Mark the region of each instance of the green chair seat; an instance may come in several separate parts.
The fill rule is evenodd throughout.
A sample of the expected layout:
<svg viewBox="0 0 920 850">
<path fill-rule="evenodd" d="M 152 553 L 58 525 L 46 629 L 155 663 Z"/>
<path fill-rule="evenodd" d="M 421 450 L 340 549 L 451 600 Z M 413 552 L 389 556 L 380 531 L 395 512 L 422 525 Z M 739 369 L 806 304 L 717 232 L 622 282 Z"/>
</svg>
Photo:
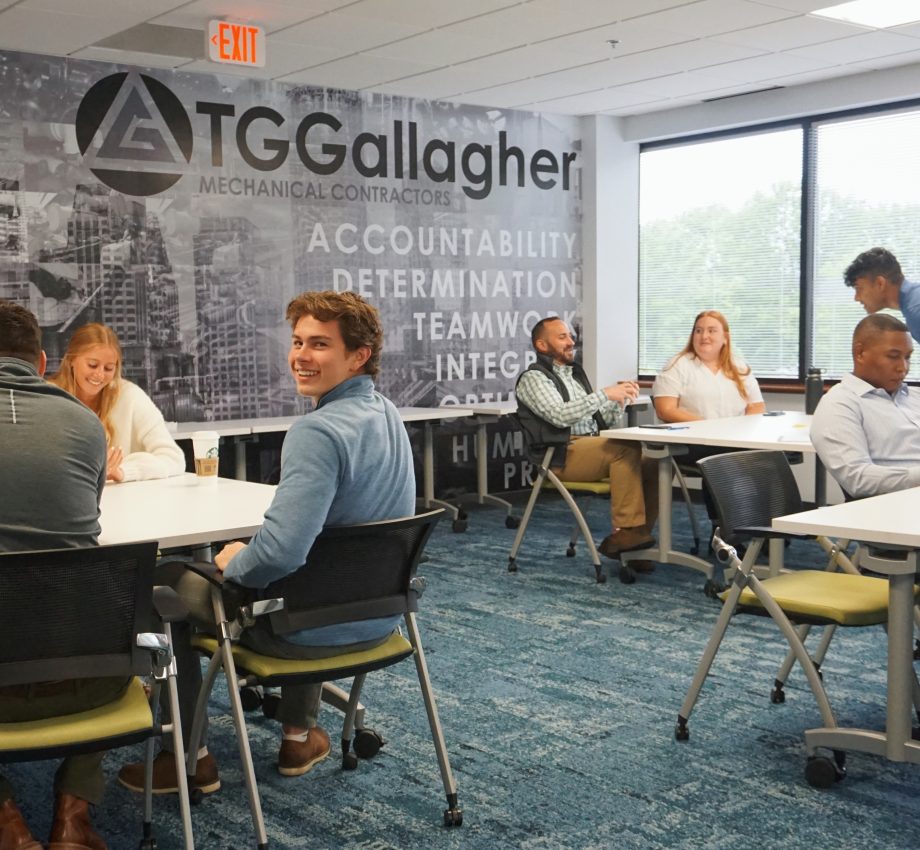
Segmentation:
<svg viewBox="0 0 920 850">
<path fill-rule="evenodd" d="M 794 622 L 797 618 L 838 624 L 844 626 L 864 626 L 886 623 L 888 616 L 888 582 L 884 579 L 834 572 L 804 570 L 789 572 L 763 580 L 763 585 L 780 607 Z M 760 601 L 750 588 L 744 588 L 738 603 L 741 607 L 763 609 Z M 721 596 L 724 600 L 730 591 L 725 591 Z"/>
<path fill-rule="evenodd" d="M 320 659 L 283 659 L 266 656 L 239 644 L 234 644 L 232 649 L 235 665 L 262 679 L 297 674 L 320 674 L 326 671 L 348 670 L 354 668 L 384 666 L 413 654 L 412 644 L 400 634 L 395 631 L 386 642 L 367 650 L 351 652 Z M 204 635 L 194 637 L 193 644 L 197 650 L 212 656 L 219 648 L 216 638 Z"/>
<path fill-rule="evenodd" d="M 0 753 L 33 750 L 83 744 L 149 730 L 154 724 L 148 700 L 141 681 L 135 677 L 122 696 L 110 703 L 90 710 L 68 715 L 59 715 L 45 719 L 0 724 Z"/>
</svg>

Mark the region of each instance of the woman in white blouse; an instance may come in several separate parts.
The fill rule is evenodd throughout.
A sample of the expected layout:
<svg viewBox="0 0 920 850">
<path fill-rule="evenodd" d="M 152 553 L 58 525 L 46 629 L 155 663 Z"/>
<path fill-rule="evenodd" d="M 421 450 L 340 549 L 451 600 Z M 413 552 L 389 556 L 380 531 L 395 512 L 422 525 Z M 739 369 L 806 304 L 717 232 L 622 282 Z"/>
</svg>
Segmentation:
<svg viewBox="0 0 920 850">
<path fill-rule="evenodd" d="M 653 386 L 652 393 L 656 413 L 661 420 L 668 423 L 734 416 L 760 414 L 766 410 L 759 387 L 750 367 L 732 355 L 729 326 L 724 316 L 716 310 L 706 310 L 696 316 L 689 341 L 683 350 L 676 355 L 658 375 Z"/>
<path fill-rule="evenodd" d="M 108 447 L 107 479 L 116 482 L 163 478 L 183 473 L 186 467 L 184 455 L 167 430 L 162 414 L 140 387 L 122 378 L 122 352 L 117 336 L 111 328 L 101 324 L 91 323 L 78 328 L 71 338 L 59 370 L 49 381 L 69 392 L 99 416 L 105 430 Z"/>
</svg>

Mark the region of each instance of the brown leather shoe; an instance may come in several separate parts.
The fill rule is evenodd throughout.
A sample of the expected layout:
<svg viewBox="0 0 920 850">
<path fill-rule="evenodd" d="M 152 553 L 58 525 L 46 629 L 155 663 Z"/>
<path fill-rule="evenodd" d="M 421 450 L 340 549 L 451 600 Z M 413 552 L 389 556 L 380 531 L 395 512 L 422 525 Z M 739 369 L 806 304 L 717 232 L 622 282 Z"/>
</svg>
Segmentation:
<svg viewBox="0 0 920 850">
<path fill-rule="evenodd" d="M 70 794 L 62 793 L 57 796 L 55 809 L 55 813 L 47 850 L 108 850 L 105 841 L 96 833 L 91 824 L 89 814 L 89 802 Z"/>
<path fill-rule="evenodd" d="M 618 559 L 620 553 L 648 547 L 655 545 L 655 539 L 648 532 L 644 526 L 630 528 L 620 528 L 613 534 L 607 536 L 597 548 L 600 553 L 611 559 Z"/>
<path fill-rule="evenodd" d="M 278 763 L 278 772 L 285 776 L 299 776 L 309 771 L 313 766 L 330 755 L 330 742 L 328 734 L 320 727 L 316 726 L 309 729 L 308 740 L 303 742 L 283 738 L 279 752 Z"/>
<path fill-rule="evenodd" d="M 0 807 L 0 850 L 42 850 L 42 845 L 33 838 L 23 816 L 13 799 L 7 799 Z"/>
<path fill-rule="evenodd" d="M 154 759 L 153 768 L 153 794 L 173 794 L 178 793 L 175 753 L 162 749 Z M 210 752 L 197 760 L 195 777 L 189 779 L 189 790 L 199 789 L 204 796 L 216 792 L 221 786 L 216 760 Z M 118 782 L 130 790 L 140 793 L 144 792 L 144 761 L 123 765 L 118 774 Z"/>
</svg>

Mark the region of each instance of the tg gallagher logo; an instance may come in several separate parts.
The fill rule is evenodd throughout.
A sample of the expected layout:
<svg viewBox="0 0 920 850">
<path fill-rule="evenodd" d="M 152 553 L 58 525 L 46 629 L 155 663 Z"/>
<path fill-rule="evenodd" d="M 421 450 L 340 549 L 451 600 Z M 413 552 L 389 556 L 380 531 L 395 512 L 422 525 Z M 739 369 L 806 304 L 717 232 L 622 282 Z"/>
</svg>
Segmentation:
<svg viewBox="0 0 920 850">
<path fill-rule="evenodd" d="M 356 172 L 365 178 L 426 179 L 436 183 L 458 184 L 467 197 L 481 200 L 490 194 L 494 185 L 525 187 L 529 181 L 537 188 L 570 190 L 576 151 L 564 151 L 559 155 L 543 147 L 530 154 L 508 141 L 506 130 L 498 133 L 498 147 L 474 141 L 462 145 L 440 138 L 422 139 L 416 121 L 393 120 L 391 135 L 361 132 L 352 139 L 336 140 L 343 124 L 332 113 L 310 112 L 297 123 L 291 140 L 283 129 L 288 118 L 274 109 L 260 105 L 247 108 L 237 117 L 237 105 L 197 100 L 194 112 L 208 119 L 205 140 L 210 142 L 210 166 L 222 169 L 226 134 L 234 139 L 237 154 L 249 167 L 262 172 L 275 171 L 283 165 L 293 149 L 304 168 L 316 175 L 335 175 L 349 158 Z M 78 147 L 92 173 L 107 186 L 128 195 L 152 196 L 170 189 L 188 172 L 194 145 L 193 125 L 182 102 L 164 83 L 140 72 L 119 72 L 100 79 L 87 91 L 78 108 L 75 125 Z"/>
</svg>

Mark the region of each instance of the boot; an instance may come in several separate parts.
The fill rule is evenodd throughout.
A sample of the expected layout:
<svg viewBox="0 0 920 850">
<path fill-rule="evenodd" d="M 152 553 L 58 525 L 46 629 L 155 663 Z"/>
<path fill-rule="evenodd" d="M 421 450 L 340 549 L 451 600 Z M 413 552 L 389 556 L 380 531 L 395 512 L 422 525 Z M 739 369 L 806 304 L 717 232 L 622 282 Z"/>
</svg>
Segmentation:
<svg viewBox="0 0 920 850">
<path fill-rule="evenodd" d="M 12 799 L 7 799 L 0 807 L 0 850 L 41 850 L 41 844 L 32 837 L 29 828 L 16 804 Z"/>
<path fill-rule="evenodd" d="M 68 793 L 61 793 L 57 796 L 54 819 L 47 850 L 107 850 L 107 845 L 92 827 L 89 815 L 89 802 Z"/>
</svg>

